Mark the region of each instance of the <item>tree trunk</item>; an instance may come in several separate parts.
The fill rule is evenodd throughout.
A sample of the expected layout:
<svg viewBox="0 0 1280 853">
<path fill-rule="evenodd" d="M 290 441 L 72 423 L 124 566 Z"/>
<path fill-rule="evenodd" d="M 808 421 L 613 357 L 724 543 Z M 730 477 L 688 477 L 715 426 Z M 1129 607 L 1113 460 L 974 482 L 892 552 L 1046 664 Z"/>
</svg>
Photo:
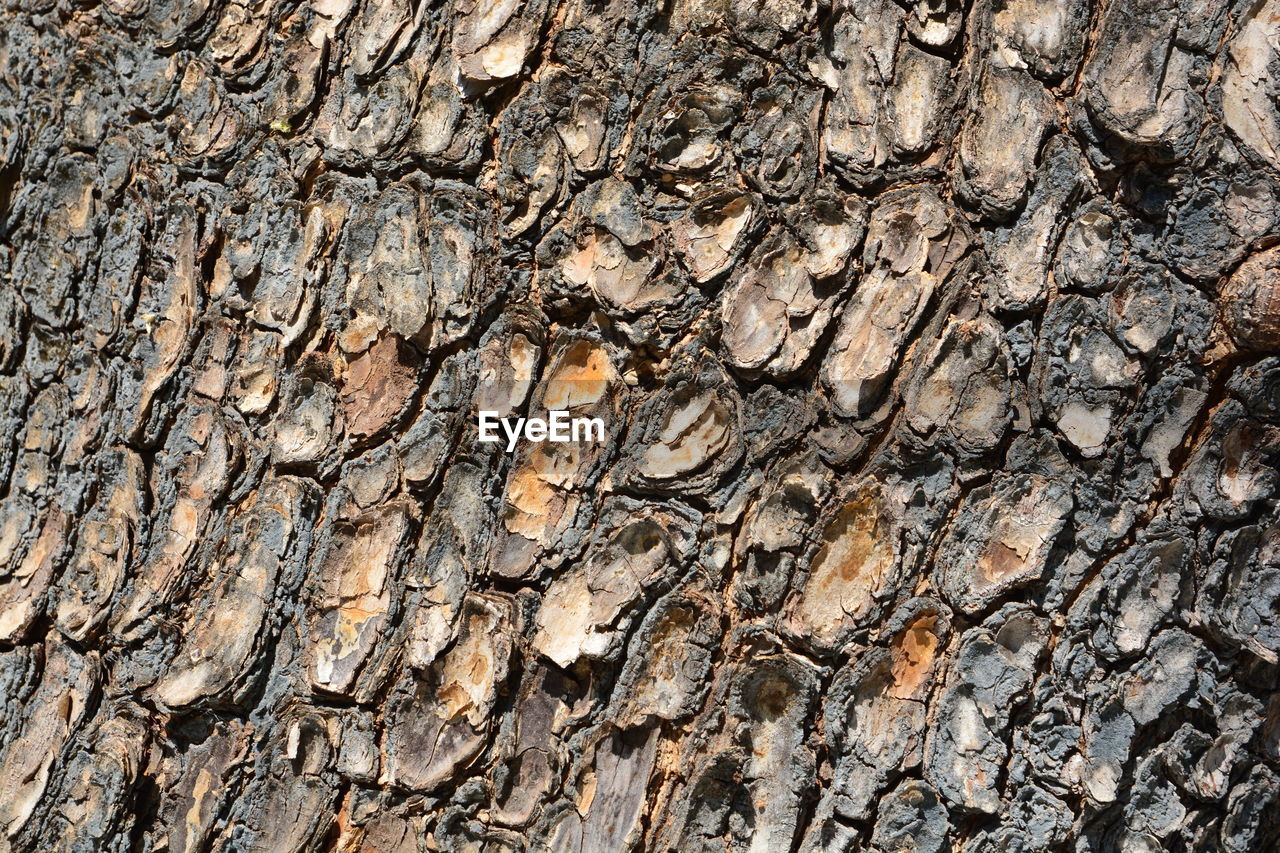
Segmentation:
<svg viewBox="0 0 1280 853">
<path fill-rule="evenodd" d="M 693 853 L 1273 851 L 1280 842 L 1280 513 L 1280 107 L 1280 0 L 670 0 L 493 0 L 7 0 L 0 42 L 0 853 L 214 851 Z M 604 427 L 562 443 L 503 431 L 556 411 Z M 481 412 L 503 428 L 482 441 Z"/>
</svg>

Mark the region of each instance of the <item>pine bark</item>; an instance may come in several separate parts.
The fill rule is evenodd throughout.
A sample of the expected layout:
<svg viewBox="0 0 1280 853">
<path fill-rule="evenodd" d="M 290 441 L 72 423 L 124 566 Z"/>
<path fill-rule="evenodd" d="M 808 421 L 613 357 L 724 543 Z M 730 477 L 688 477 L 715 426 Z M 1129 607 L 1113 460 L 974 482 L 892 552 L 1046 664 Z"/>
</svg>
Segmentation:
<svg viewBox="0 0 1280 853">
<path fill-rule="evenodd" d="M 7 0 L 0 22 L 0 852 L 703 853 L 1269 852 L 1280 845 L 1280 607 L 1280 3 L 1275 0 L 525 0 Z M 557 410 L 604 421 L 603 442 L 482 444 L 476 415 L 539 416 Z"/>
</svg>

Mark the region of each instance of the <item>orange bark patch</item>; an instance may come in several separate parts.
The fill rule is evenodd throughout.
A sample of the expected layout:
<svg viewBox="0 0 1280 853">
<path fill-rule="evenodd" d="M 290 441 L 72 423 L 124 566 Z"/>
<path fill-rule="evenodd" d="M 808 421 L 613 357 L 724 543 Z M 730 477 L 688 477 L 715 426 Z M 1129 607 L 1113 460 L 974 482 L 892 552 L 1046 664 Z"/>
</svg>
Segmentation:
<svg viewBox="0 0 1280 853">
<path fill-rule="evenodd" d="M 579 340 L 573 343 L 558 360 L 554 373 L 549 379 L 542 404 L 547 410 L 571 410 L 577 407 L 592 405 L 604 398 L 609 382 L 618 377 L 604 349 L 593 341 Z"/>
<path fill-rule="evenodd" d="M 914 698 L 927 678 L 938 650 L 939 640 L 935 632 L 938 618 L 934 613 L 916 617 L 895 639 L 892 646 L 892 673 L 894 685 L 892 692 L 896 698 Z"/>
<path fill-rule="evenodd" d="M 416 373 L 407 347 L 394 335 L 380 339 L 368 350 L 357 357 L 350 363 L 343 385 L 341 396 L 349 432 L 360 437 L 374 435 L 392 422 L 403 409 L 416 388 Z"/>
<path fill-rule="evenodd" d="M 878 490 L 863 489 L 845 505 L 824 530 L 823 538 L 825 543 L 813 558 L 809 580 L 795 610 L 795 618 L 805 633 L 822 643 L 831 643 L 846 625 L 866 615 L 873 605 L 876 594 L 880 592 L 896 560 L 896 530 L 884 507 Z"/>
</svg>

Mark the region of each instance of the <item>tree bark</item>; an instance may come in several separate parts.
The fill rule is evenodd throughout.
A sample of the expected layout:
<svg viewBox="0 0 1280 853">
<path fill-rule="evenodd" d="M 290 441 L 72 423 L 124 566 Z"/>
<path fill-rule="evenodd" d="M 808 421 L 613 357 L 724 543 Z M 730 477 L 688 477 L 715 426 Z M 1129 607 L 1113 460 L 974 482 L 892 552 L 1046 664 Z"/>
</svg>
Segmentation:
<svg viewBox="0 0 1280 853">
<path fill-rule="evenodd" d="M 6 0 L 0 40 L 0 853 L 214 851 L 705 853 L 1272 851 L 1280 844 L 1280 356 L 1280 2 L 1276 0 L 748 0 L 440 2 L 417 0 Z M 479 412 L 515 419 L 563 411 L 604 424 L 603 440 L 480 442 Z"/>
</svg>

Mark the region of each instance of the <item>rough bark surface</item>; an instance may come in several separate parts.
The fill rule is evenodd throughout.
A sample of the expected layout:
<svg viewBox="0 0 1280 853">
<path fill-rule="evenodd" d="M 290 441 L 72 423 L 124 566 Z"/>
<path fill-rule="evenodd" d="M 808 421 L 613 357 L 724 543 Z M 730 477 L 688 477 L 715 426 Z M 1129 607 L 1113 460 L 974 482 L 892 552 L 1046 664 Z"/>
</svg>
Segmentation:
<svg viewBox="0 0 1280 853">
<path fill-rule="evenodd" d="M 0 851 L 705 853 L 1272 852 L 1280 837 L 1280 2 L 1276 0 L 440 0 L 7 0 L 0 22 Z M 604 420 L 604 442 L 480 444 L 477 411 L 529 416 L 557 409 Z"/>
</svg>

